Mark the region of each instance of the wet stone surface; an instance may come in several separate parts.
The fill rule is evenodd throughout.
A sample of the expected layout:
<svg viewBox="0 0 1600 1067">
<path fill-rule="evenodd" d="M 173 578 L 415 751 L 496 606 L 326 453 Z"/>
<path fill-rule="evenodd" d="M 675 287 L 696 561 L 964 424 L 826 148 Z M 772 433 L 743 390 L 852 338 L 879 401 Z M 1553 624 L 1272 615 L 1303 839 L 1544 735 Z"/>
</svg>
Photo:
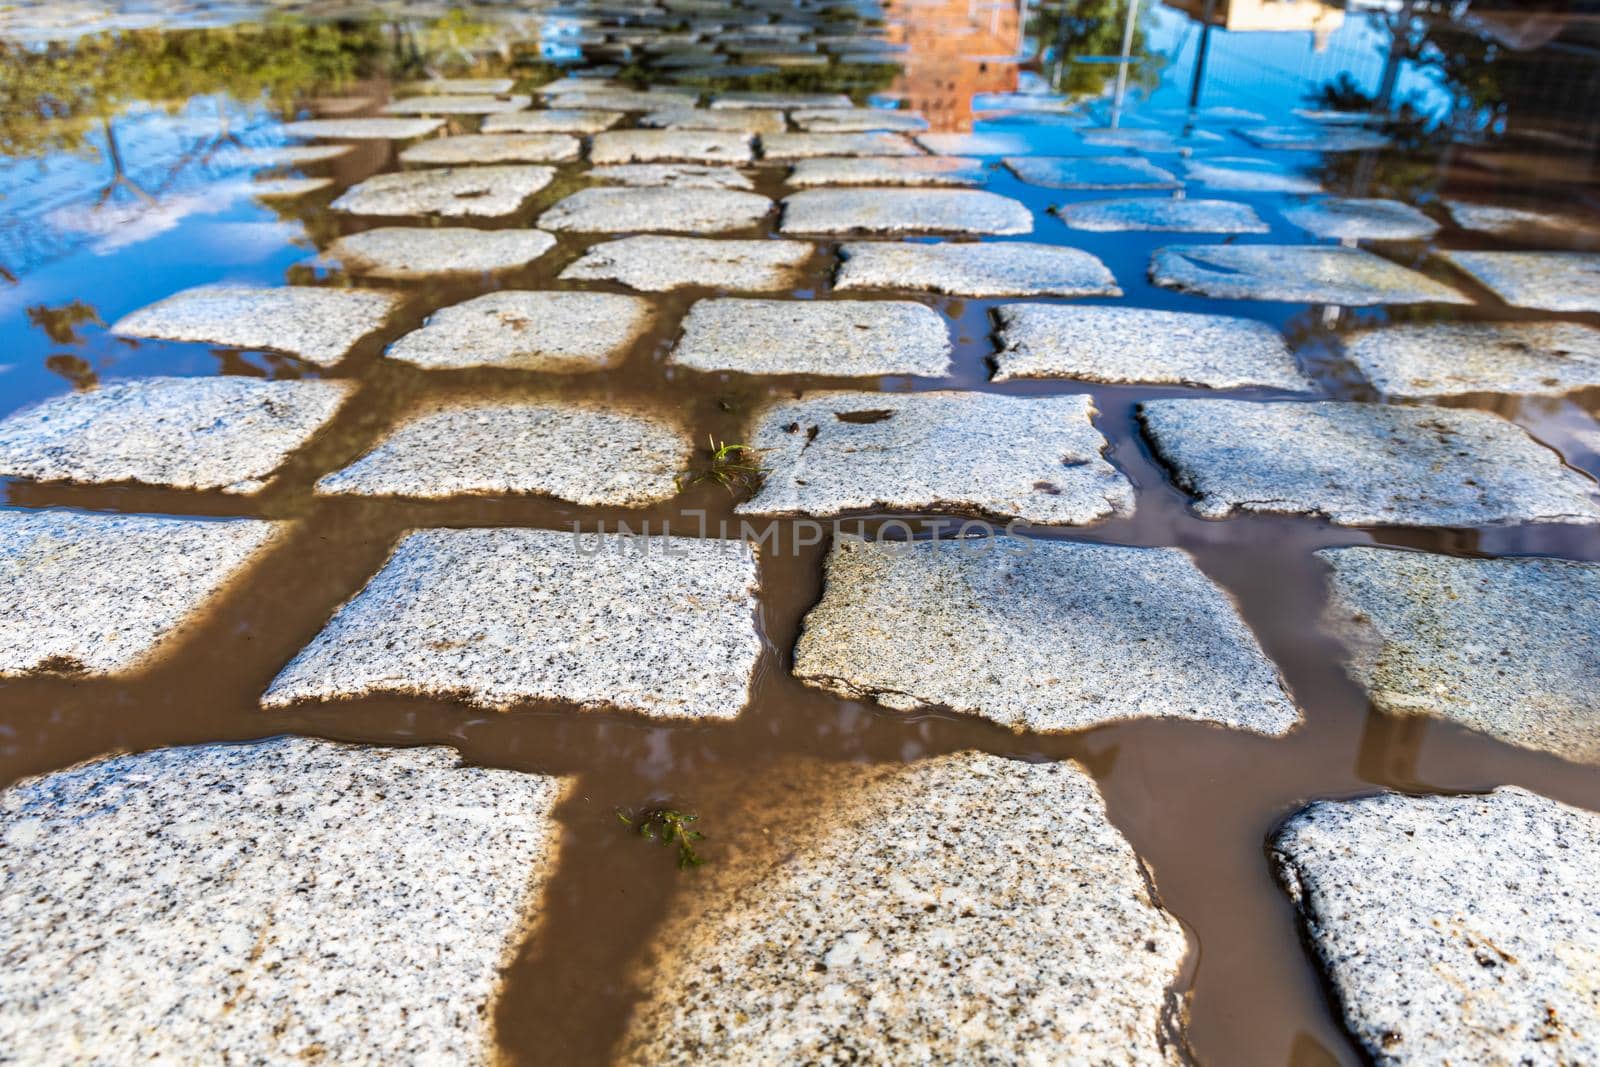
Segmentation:
<svg viewBox="0 0 1600 1067">
<path fill-rule="evenodd" d="M 631 346 L 651 328 L 655 312 L 647 300 L 620 294 L 579 292 L 542 292 L 502 290 L 436 311 L 422 328 L 399 339 L 384 353 L 386 358 L 434 370 L 487 367 L 556 373 L 577 373 L 602 369 L 622 360 Z"/>
<path fill-rule="evenodd" d="M 1443 251 L 1438 254 L 1448 262 L 1467 273 L 1511 306 L 1565 312 L 1600 312 L 1600 253 L 1557 252 Z"/>
<path fill-rule="evenodd" d="M 1512 787 L 1502 787 L 1487 795 L 1411 797 L 1389 793 L 1357 800 L 1315 802 L 1290 819 L 1272 841 L 1272 859 L 1341 1010 L 1346 1027 L 1376 1064 L 1586 1062 L 1600 1056 L 1600 1015 L 1593 996 L 1592 965 L 1600 946 L 1600 816 Z"/>
<path fill-rule="evenodd" d="M 1166 1038 L 1177 1005 L 1166 991 L 1176 980 L 1188 946 L 1181 926 L 1153 900 L 1139 859 L 1111 823 L 1092 779 L 1073 763 L 1030 764 L 967 751 L 908 764 L 809 766 L 789 769 L 774 791 L 784 808 L 763 797 L 751 819 L 783 836 L 776 843 L 752 832 L 733 861 L 715 867 L 661 934 L 680 949 L 640 976 L 646 992 L 619 1050 L 621 1063 L 825 1062 L 841 1047 L 865 1061 L 957 1062 L 978 1059 L 1105 1059 L 1130 1064 L 1168 1064 L 1176 1054 Z"/>
<path fill-rule="evenodd" d="M 1341 637 L 1350 655 L 1345 668 L 1383 712 L 1400 715 L 1415 714 L 1447 719 L 1515 745 L 1544 750 L 1574 761 L 1600 763 L 1600 666 L 1594 651 L 1600 644 L 1600 565 L 1536 558 L 1466 559 L 1428 553 L 1360 548 L 1323 550 L 1317 555 L 1332 568 L 1327 625 Z"/>
<path fill-rule="evenodd" d="M 350 140 L 406 140 L 423 137 L 436 131 L 444 125 L 444 120 L 429 118 L 392 118 L 313 119 L 286 123 L 282 130 L 288 136 L 315 139 Z"/>
<path fill-rule="evenodd" d="M 587 174 L 595 181 L 632 187 L 692 188 L 713 189 L 752 190 L 754 185 L 750 178 L 735 167 L 679 163 L 675 164 L 625 164 L 594 167 Z"/>
<path fill-rule="evenodd" d="M 972 186 L 984 184 L 989 178 L 980 160 L 957 157 L 829 157 L 798 160 L 791 169 L 787 184 L 799 188 L 839 185 L 937 186 Z"/>
<path fill-rule="evenodd" d="M 909 140 L 895 133 L 864 132 L 860 133 L 793 133 L 765 135 L 761 139 L 762 157 L 768 160 L 796 160 L 808 158 L 841 157 L 893 157 L 922 155 L 921 150 Z"/>
<path fill-rule="evenodd" d="M 696 235 L 754 229 L 773 209 L 773 201 L 753 193 L 721 188 L 673 187 L 663 188 L 594 188 L 581 190 L 554 205 L 539 218 L 539 225 L 547 230 L 603 233 L 660 232 Z"/>
<path fill-rule="evenodd" d="M 1148 401 L 1140 406 L 1141 420 L 1157 454 L 1169 467 L 1177 484 L 1197 497 L 1194 508 L 1202 517 L 1220 519 L 1239 511 L 1326 516 L 1333 524 L 1453 527 L 1525 522 L 1600 523 L 1600 508 L 1589 480 L 1562 466 L 1559 457 L 1509 421 L 1487 412 L 1423 406 L 1401 407 L 1355 403 L 1265 403 L 1208 399 Z"/>
<path fill-rule="evenodd" d="M 1102 455 L 1108 444 L 1089 420 L 1094 410 L 1089 396 L 1017 398 L 978 393 L 930 392 L 906 396 L 861 392 L 825 392 L 771 406 L 759 415 L 749 437 L 767 473 L 757 494 L 736 508 L 740 513 L 829 515 L 873 509 L 901 512 L 949 511 L 1038 524 L 1084 525 L 1133 510 L 1133 487 Z"/>
<path fill-rule="evenodd" d="M 673 130 L 695 130 L 728 131 L 749 134 L 781 134 L 787 130 L 788 124 L 783 111 L 756 109 L 739 109 L 717 110 L 697 108 L 680 108 L 649 113 L 640 117 L 638 125 Z"/>
<path fill-rule="evenodd" d="M 496 95 L 476 94 L 425 94 L 402 99 L 389 103 L 384 109 L 388 114 L 403 115 L 482 115 L 494 113 L 520 111 L 531 105 L 531 97 L 517 94 Z"/>
<path fill-rule="evenodd" d="M 709 105 L 714 109 L 739 109 L 752 108 L 798 110 L 846 109 L 852 106 L 851 98 L 841 93 L 797 93 L 750 91 L 736 91 L 717 94 Z"/>
<path fill-rule="evenodd" d="M 1204 159 L 1186 160 L 1183 165 L 1183 176 L 1208 188 L 1245 192 L 1300 194 L 1317 194 L 1323 191 L 1321 184 L 1316 180 L 1282 168 L 1269 162 L 1249 157 L 1215 157 Z"/>
<path fill-rule="evenodd" d="M 979 190 L 925 189 L 874 189 L 808 189 L 784 198 L 780 230 L 787 234 L 842 234 L 857 233 L 890 234 L 944 233 L 982 235 L 1029 234 L 1034 227 L 1031 212 L 1018 201 Z"/>
<path fill-rule="evenodd" d="M 1480 393 L 1519 395 L 1557 395 L 1583 388 L 1600 386 L 1600 330 L 1570 322 L 1518 323 L 1462 322 L 1407 325 L 1358 332 L 1343 339 L 1346 354 L 1376 390 L 1388 396 L 1413 399 Z"/>
<path fill-rule="evenodd" d="M 597 165 L 664 162 L 726 163 L 748 163 L 753 157 L 753 138 L 748 134 L 714 130 L 612 130 L 594 135 L 590 148 L 590 160 Z"/>
<path fill-rule="evenodd" d="M 682 430 L 657 419 L 625 411 L 568 402 L 547 403 L 479 398 L 431 402 L 404 417 L 373 449 L 345 468 L 323 477 L 315 487 L 319 494 L 443 499 L 459 495 L 541 494 L 587 506 L 638 506 L 675 495 L 677 474 L 688 466 L 692 445 Z"/>
<path fill-rule="evenodd" d="M 1316 236 L 1333 239 L 1414 240 L 1426 239 L 1438 231 L 1439 225 L 1415 208 L 1396 200 L 1349 198 L 1326 198 L 1284 208 L 1283 215 L 1292 224 Z"/>
<path fill-rule="evenodd" d="M 41 671 L 105 676 L 141 669 L 191 627 L 195 618 L 235 577 L 280 535 L 277 524 L 253 520 L 208 521 L 154 516 L 45 511 L 37 512 L 0 511 L 0 675 L 15 676 Z"/>
<path fill-rule="evenodd" d="M 1256 126 L 1237 129 L 1238 134 L 1263 149 L 1317 152 L 1344 152 L 1367 151 L 1388 147 L 1389 137 L 1379 132 L 1352 128 L 1324 127 L 1298 127 Z"/>
<path fill-rule="evenodd" d="M 684 321 L 681 336 L 669 359 L 674 364 L 704 371 L 734 371 L 749 374 L 804 374 L 828 377 L 856 377 L 895 374 L 940 377 L 949 369 L 952 345 L 942 316 L 924 305 L 906 301 L 836 301 L 760 300 L 735 298 L 703 300 L 693 305 Z"/>
<path fill-rule="evenodd" d="M 1108 268 L 1093 255 L 1076 249 L 1022 242 L 986 243 L 945 242 L 929 244 L 863 242 L 843 245 L 834 288 L 842 291 L 875 289 L 932 292 L 975 297 L 1036 295 L 1041 296 L 1121 296 L 1121 291 Z"/>
<path fill-rule="evenodd" d="M 1138 197 L 1079 202 L 1065 205 L 1056 214 L 1068 228 L 1095 231 L 1161 231 L 1231 233 L 1264 233 L 1269 231 L 1267 224 L 1246 204 L 1215 200 Z"/>
<path fill-rule="evenodd" d="M 928 128 L 928 122 L 920 113 L 882 108 L 856 108 L 850 109 L 798 110 L 790 116 L 802 131 L 822 133 L 828 132 L 853 133 L 876 131 L 920 131 Z"/>
<path fill-rule="evenodd" d="M 1459 200 L 1446 200 L 1446 205 L 1454 222 L 1462 228 L 1513 238 L 1521 237 L 1578 239 L 1586 242 L 1600 240 L 1600 226 L 1593 219 L 1578 215 Z"/>
<path fill-rule="evenodd" d="M 538 230 L 483 230 L 461 227 L 379 227 L 338 238 L 323 252 L 322 261 L 336 263 L 351 273 L 381 278 L 412 280 L 442 276 L 484 274 L 521 269 L 541 257 L 555 245 L 555 237 Z"/>
<path fill-rule="evenodd" d="M 625 115 L 615 111 L 592 109 L 549 109 L 535 111 L 507 113 L 485 116 L 480 130 L 485 134 L 571 134 L 578 135 L 598 133 L 619 123 Z"/>
<path fill-rule="evenodd" d="M 760 648 L 755 622 L 756 565 L 742 543 L 693 538 L 638 538 L 531 529 L 427 529 L 405 536 L 381 571 L 276 678 L 262 700 L 269 709 L 309 700 L 332 700 L 384 693 L 455 699 L 478 707 L 501 708 L 528 701 L 559 701 L 584 709 L 623 709 L 655 718 L 717 720 L 734 718 L 744 706 Z"/>
<path fill-rule="evenodd" d="M 1001 538 L 967 541 L 869 542 L 839 537 L 828 557 L 823 598 L 806 617 L 795 651 L 794 674 L 806 683 L 903 711 L 937 706 L 982 717 L 1019 730 L 1060 733 L 1129 718 L 1182 718 L 1278 736 L 1294 727 L 1301 716 L 1226 594 L 1211 583 L 1182 550 Z"/>
<path fill-rule="evenodd" d="M 403 150 L 398 158 L 404 164 L 448 165 L 563 162 L 575 160 L 581 155 L 581 145 L 576 137 L 564 134 L 479 134 L 434 138 L 417 143 Z"/>
<path fill-rule="evenodd" d="M 1328 246 L 1214 245 L 1184 245 L 1159 248 L 1152 257 L 1149 277 L 1157 285 L 1220 299 L 1266 300 L 1355 306 L 1432 302 L 1452 304 L 1472 303 L 1467 296 L 1420 273 L 1398 265 L 1360 249 Z"/>
<path fill-rule="evenodd" d="M 638 236 L 591 246 L 581 258 L 561 271 L 562 280 L 614 281 L 636 290 L 661 292 L 684 287 L 705 287 L 733 291 L 765 291 L 789 289 L 798 282 L 803 268 L 818 252 L 808 241 L 707 239 L 683 237 Z"/>
<path fill-rule="evenodd" d="M 1029 138 L 1022 134 L 995 132 L 979 132 L 975 133 L 927 133 L 916 135 L 915 142 L 928 151 L 940 155 L 991 157 L 1030 153 L 1034 150 Z"/>
<path fill-rule="evenodd" d="M 244 377 L 180 378 L 150 377 L 107 383 L 91 391 L 66 394 L 22 410 L 0 422 L 0 474 L 39 481 L 105 485 L 122 483 L 245 494 L 260 490 L 284 461 L 329 421 L 354 390 L 349 382 L 320 380 L 269 381 Z"/>
<path fill-rule="evenodd" d="M 1115 157 L 1018 157 L 1007 156 L 1003 164 L 1020 179 L 1030 184 L 1057 189 L 1151 190 L 1158 189 L 1178 189 L 1182 184 L 1171 172 L 1142 159 Z"/>
<path fill-rule="evenodd" d="M 442 217 L 495 219 L 515 216 L 529 199 L 552 180 L 555 171 L 547 166 L 523 165 L 486 165 L 379 174 L 353 187 L 333 202 L 331 209 L 355 215 L 380 216 L 407 216 L 434 215 Z"/>
<path fill-rule="evenodd" d="M 1309 392 L 1313 384 L 1301 373 L 1282 335 L 1263 322 L 1233 317 L 1115 307 L 1076 307 L 1053 305 L 1015 304 L 998 307 L 994 313 L 999 324 L 994 381 L 1028 378 L 1066 378 L 1109 383 L 1180 384 L 1225 389 L 1255 386 Z"/>
<path fill-rule="evenodd" d="M 111 758 L 16 784 L 0 795 L 0 957 L 8 962 L 0 971 L 0 1045 L 31 1062 L 186 1061 L 201 1049 L 221 1059 L 316 1061 L 333 1049 L 352 1060 L 480 1062 L 495 1054 L 489 1009 L 516 946 L 538 915 L 542 889 L 553 873 L 559 835 L 550 815 L 565 789 L 559 778 L 461 766 L 451 749 L 357 747 L 291 737 L 255 745 L 176 748 Z"/>
</svg>

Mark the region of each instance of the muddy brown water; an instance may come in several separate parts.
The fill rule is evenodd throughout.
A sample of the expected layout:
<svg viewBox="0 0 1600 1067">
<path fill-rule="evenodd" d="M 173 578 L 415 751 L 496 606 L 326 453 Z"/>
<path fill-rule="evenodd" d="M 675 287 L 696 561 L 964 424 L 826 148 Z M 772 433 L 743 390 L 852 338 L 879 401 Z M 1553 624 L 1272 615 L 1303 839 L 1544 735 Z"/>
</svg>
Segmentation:
<svg viewBox="0 0 1600 1067">
<path fill-rule="evenodd" d="M 576 777 L 576 787 L 558 814 L 563 830 L 558 873 L 545 894 L 541 921 L 507 973 L 494 1021 L 506 1058 L 525 1065 L 606 1063 L 640 992 L 638 974 L 664 918 L 703 876 L 623 828 L 615 812 L 665 804 L 699 814 L 707 862 L 719 863 L 727 840 L 767 832 L 777 848 L 794 844 L 784 825 L 751 827 L 745 816 L 783 760 L 904 761 L 971 748 L 1028 760 L 1077 760 L 1095 777 L 1115 822 L 1148 866 L 1162 901 L 1190 933 L 1188 1044 L 1201 1063 L 1306 1065 L 1361 1062 L 1298 935 L 1289 901 L 1273 881 L 1265 846 L 1275 824 L 1308 800 L 1393 788 L 1416 792 L 1478 791 L 1509 783 L 1600 811 L 1600 778 L 1593 769 L 1501 744 L 1441 722 L 1379 714 L 1339 670 L 1340 651 L 1318 625 L 1325 579 L 1311 552 L 1330 545 L 1380 543 L 1462 555 L 1541 554 L 1600 561 L 1600 532 L 1562 525 L 1448 530 L 1349 530 L 1312 518 L 1250 516 L 1212 522 L 1195 518 L 1137 433 L 1134 406 L 1154 396 L 1275 397 L 1275 393 L 986 381 L 993 301 L 830 293 L 834 242 L 825 242 L 795 297 L 924 299 L 951 318 L 957 366 L 949 379 L 762 379 L 685 371 L 665 364 L 684 311 L 709 289 L 653 295 L 658 325 L 611 371 L 567 377 L 492 372 L 426 373 L 383 362 L 380 350 L 435 309 L 496 288 L 570 288 L 554 276 L 597 238 L 561 236 L 557 252 L 498 281 L 408 285 L 409 309 L 332 373 L 362 381 L 359 396 L 258 497 L 9 483 L 10 505 L 294 519 L 294 534 L 264 558 L 149 671 L 129 679 L 34 677 L 0 683 L 0 784 L 117 751 L 298 733 L 360 743 L 453 745 L 469 763 Z M 704 485 L 649 510 L 584 509 L 544 499 L 476 498 L 433 503 L 315 498 L 314 479 L 361 454 L 409 403 L 452 390 L 596 399 L 668 414 L 700 440 L 742 440 L 750 417 L 769 399 L 835 387 L 900 390 L 963 388 L 1025 395 L 1091 393 L 1113 462 L 1136 484 L 1136 514 L 1088 528 L 1030 531 L 1040 537 L 1184 548 L 1235 600 L 1304 712 L 1305 722 L 1285 738 L 1267 739 L 1203 724 L 1135 720 L 1063 736 L 1014 733 L 976 718 L 937 711 L 903 714 L 806 687 L 789 675 L 790 653 L 805 614 L 820 596 L 826 543 L 799 544 L 791 523 L 762 557 L 759 623 L 765 646 L 747 709 L 735 722 L 698 726 L 537 703 L 491 713 L 431 699 L 373 699 L 266 714 L 256 703 L 273 676 L 378 569 L 403 531 L 428 526 L 640 527 L 683 534 L 735 520 L 729 493 Z M 1080 235 L 1041 217 L 1037 239 L 1086 246 L 1111 262 L 1128 295 L 1115 303 L 1257 314 L 1286 327 L 1305 366 L 1333 397 L 1366 397 L 1331 341 L 1352 324 L 1384 321 L 1384 314 L 1200 301 L 1152 289 L 1141 276 L 1150 249 L 1172 235 Z M 1557 448 L 1600 413 L 1600 390 L 1551 401 L 1474 397 L 1450 402 L 1500 411 Z M 219 352 L 221 373 L 329 374 L 282 357 Z M 319 240 L 379 223 L 327 216 L 325 196 L 297 209 Z M 334 168 L 343 185 L 394 164 L 388 148 L 366 145 Z M 997 178 L 995 189 L 1038 205 L 1066 198 Z M 299 266 L 289 276 L 306 284 L 347 284 L 336 272 Z M 1488 301 L 1459 315 L 1547 319 Z M 564 181 L 515 221 L 524 224 L 572 185 Z M 780 196 L 782 168 L 760 171 L 761 192 Z M 192 353 L 196 346 L 137 343 L 140 353 Z M 819 794 L 793 814 L 797 826 L 827 806 Z M 1421 245 L 1384 248 L 1401 262 L 1421 262 Z M 1427 263 L 1425 268 L 1484 298 L 1464 277 Z"/>
</svg>

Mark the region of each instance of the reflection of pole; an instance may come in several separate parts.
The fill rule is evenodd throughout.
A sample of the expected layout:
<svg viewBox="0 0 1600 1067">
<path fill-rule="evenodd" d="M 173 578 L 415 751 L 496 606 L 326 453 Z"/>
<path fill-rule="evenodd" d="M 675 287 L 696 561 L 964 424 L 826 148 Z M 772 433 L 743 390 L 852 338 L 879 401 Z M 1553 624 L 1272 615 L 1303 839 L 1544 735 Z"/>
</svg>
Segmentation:
<svg viewBox="0 0 1600 1067">
<path fill-rule="evenodd" d="M 1402 35 L 1408 36 L 1412 19 L 1414 0 L 1404 0 L 1396 22 L 1391 27 L 1391 39 L 1378 91 L 1374 99 L 1373 112 L 1377 114 L 1385 113 L 1391 108 L 1393 94 L 1396 86 L 1403 50 Z"/>
<path fill-rule="evenodd" d="M 1212 27 L 1211 21 L 1216 0 L 1205 0 L 1202 15 L 1202 27 L 1191 85 L 1189 104 L 1190 111 L 1196 108 L 1200 96 Z"/>
<path fill-rule="evenodd" d="M 1112 128 L 1118 127 L 1124 99 L 1139 0 L 1128 0 L 1125 25 L 1110 123 Z"/>
</svg>

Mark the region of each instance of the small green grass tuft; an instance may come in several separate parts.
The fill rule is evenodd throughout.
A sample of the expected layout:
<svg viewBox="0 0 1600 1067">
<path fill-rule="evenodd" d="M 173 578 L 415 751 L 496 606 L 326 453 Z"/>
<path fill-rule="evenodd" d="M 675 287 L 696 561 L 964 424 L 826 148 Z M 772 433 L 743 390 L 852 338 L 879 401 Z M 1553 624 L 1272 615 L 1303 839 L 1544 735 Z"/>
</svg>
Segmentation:
<svg viewBox="0 0 1600 1067">
<path fill-rule="evenodd" d="M 733 494 L 759 488 L 767 472 L 759 462 L 757 451 L 746 444 L 717 441 L 713 436 L 708 435 L 707 461 L 705 465 L 682 472 L 676 477 L 676 485 L 680 492 L 706 482 L 715 482 Z"/>
<path fill-rule="evenodd" d="M 694 851 L 694 843 L 704 839 L 705 835 L 689 827 L 699 816 L 665 808 L 656 808 L 637 813 L 631 816 L 619 809 L 616 813 L 620 821 L 634 830 L 641 836 L 655 841 L 663 846 L 677 846 L 677 866 L 681 869 L 698 866 L 706 861 Z"/>
</svg>

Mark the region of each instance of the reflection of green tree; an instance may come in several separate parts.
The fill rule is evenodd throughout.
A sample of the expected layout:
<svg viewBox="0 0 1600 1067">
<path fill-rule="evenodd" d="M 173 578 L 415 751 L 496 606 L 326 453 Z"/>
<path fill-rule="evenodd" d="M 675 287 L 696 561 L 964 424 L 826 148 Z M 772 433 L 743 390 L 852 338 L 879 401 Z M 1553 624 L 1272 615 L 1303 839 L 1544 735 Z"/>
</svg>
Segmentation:
<svg viewBox="0 0 1600 1067">
<path fill-rule="evenodd" d="M 81 344 L 82 340 L 77 331 L 78 326 L 86 324 L 105 325 L 94 307 L 80 300 L 75 300 L 56 308 L 41 304 L 27 307 L 26 313 L 30 323 L 40 329 L 56 344 Z"/>
<path fill-rule="evenodd" d="M 1030 34 L 1036 38 L 1048 62 L 1047 76 L 1057 90 L 1070 97 L 1098 96 L 1116 76 L 1116 64 L 1072 62 L 1075 56 L 1120 56 L 1128 0 L 1083 0 L 1077 3 L 1057 3 L 1035 9 L 1030 20 Z M 1129 87 L 1152 88 L 1158 71 L 1146 61 L 1130 68 Z M 1145 0 L 1144 7 L 1136 21 L 1131 55 L 1137 58 L 1143 53 L 1145 42 L 1144 19 L 1154 0 Z"/>
</svg>

